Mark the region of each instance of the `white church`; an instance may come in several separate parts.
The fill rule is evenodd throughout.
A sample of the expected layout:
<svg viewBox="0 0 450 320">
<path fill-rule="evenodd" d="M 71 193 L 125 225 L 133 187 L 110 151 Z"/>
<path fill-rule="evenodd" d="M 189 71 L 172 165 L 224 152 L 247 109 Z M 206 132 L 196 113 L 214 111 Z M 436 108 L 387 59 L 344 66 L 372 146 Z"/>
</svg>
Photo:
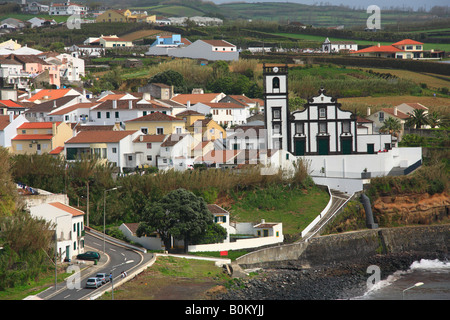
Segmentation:
<svg viewBox="0 0 450 320">
<path fill-rule="evenodd" d="M 364 183 L 372 177 L 390 175 L 407 174 L 422 164 L 422 148 L 398 148 L 394 145 L 390 134 L 374 134 L 360 123 L 357 116 L 353 113 L 342 109 L 336 98 L 327 95 L 325 89 L 320 89 L 317 96 L 310 98 L 302 110 L 289 112 L 288 99 L 288 65 L 271 66 L 264 64 L 263 69 L 265 100 L 265 121 L 267 149 L 280 149 L 286 153 L 282 160 L 289 162 L 301 159 L 307 162 L 311 175 L 316 182 L 346 192 L 355 192 L 361 190 Z"/>
</svg>

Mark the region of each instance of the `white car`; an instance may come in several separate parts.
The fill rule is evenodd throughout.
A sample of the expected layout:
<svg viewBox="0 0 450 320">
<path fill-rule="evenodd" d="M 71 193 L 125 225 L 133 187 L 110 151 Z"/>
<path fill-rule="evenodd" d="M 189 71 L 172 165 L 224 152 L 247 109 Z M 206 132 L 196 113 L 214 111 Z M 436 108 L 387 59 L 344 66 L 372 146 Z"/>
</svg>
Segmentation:
<svg viewBox="0 0 450 320">
<path fill-rule="evenodd" d="M 102 284 L 102 283 L 101 279 L 94 277 L 90 277 L 89 279 L 88 277 L 86 284 L 86 288 L 97 288 L 101 286 Z"/>
</svg>

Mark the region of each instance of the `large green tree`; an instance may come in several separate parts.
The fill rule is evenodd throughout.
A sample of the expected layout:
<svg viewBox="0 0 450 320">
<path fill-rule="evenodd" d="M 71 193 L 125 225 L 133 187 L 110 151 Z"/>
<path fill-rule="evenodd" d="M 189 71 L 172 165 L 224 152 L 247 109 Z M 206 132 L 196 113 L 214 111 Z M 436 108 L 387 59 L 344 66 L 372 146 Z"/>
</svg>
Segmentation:
<svg viewBox="0 0 450 320">
<path fill-rule="evenodd" d="M 184 189 L 178 189 L 168 193 L 157 202 L 150 203 L 144 208 L 143 212 L 142 221 L 137 231 L 138 236 L 147 235 L 156 231 L 161 237 L 167 250 L 171 248 L 171 237 L 184 240 L 185 252 L 187 252 L 188 245 L 192 242 L 199 239 L 212 230 L 207 227 L 214 223 L 213 216 L 207 207 L 206 203 L 202 197 L 198 197 L 193 193 Z"/>
</svg>

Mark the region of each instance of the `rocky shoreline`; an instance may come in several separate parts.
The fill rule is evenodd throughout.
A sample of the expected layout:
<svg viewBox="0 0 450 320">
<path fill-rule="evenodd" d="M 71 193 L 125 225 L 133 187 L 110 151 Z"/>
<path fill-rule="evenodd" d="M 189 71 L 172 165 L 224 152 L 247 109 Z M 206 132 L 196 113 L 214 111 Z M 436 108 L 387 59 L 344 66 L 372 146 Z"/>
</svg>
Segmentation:
<svg viewBox="0 0 450 320">
<path fill-rule="evenodd" d="M 328 266 L 317 266 L 305 269 L 295 267 L 295 262 L 289 267 L 260 270 L 256 276 L 250 276 L 246 278 L 236 279 L 233 287 L 214 298 L 220 300 L 326 300 L 349 299 L 361 296 L 367 291 L 367 281 L 373 272 L 366 273 L 368 266 L 373 265 L 380 267 L 382 281 L 398 270 L 407 271 L 414 261 L 419 261 L 423 259 L 444 259 L 448 258 L 445 253 L 414 253 L 378 255 L 362 260 Z"/>
</svg>

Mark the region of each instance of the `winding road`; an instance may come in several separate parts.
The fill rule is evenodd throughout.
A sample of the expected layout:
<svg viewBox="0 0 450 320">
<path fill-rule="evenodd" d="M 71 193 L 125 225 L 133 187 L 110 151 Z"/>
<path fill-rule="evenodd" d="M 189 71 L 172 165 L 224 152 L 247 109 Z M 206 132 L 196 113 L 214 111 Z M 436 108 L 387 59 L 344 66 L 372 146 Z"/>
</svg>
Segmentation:
<svg viewBox="0 0 450 320">
<path fill-rule="evenodd" d="M 98 265 L 91 265 L 75 276 L 76 281 L 66 281 L 62 283 L 58 283 L 56 290 L 54 286 L 38 295 L 39 298 L 47 300 L 86 300 L 98 295 L 102 291 L 104 291 L 106 287 L 111 288 L 111 282 L 106 283 L 97 289 L 89 288 L 85 288 L 86 280 L 91 276 L 95 276 L 96 273 L 106 273 L 108 276 L 111 272 L 113 276 L 113 284 L 117 283 L 121 276 L 121 272 L 126 271 L 128 275 L 136 268 L 138 268 L 144 260 L 147 260 L 153 255 L 148 253 L 140 253 L 122 246 L 105 241 L 105 253 L 103 253 L 103 239 L 86 232 L 85 241 L 86 251 L 90 250 L 99 252 L 101 255 Z M 74 264 L 75 268 L 78 265 Z"/>
</svg>

